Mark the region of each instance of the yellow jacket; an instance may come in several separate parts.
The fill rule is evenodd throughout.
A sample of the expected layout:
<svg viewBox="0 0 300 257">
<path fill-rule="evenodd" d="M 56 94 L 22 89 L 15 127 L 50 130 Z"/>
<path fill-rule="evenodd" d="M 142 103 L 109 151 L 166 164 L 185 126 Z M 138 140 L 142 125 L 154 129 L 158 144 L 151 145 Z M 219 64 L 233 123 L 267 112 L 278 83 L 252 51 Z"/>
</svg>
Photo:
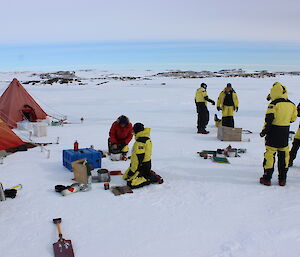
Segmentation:
<svg viewBox="0 0 300 257">
<path fill-rule="evenodd" d="M 217 107 L 221 108 L 222 110 L 223 106 L 226 106 L 226 103 L 224 103 L 225 97 L 226 97 L 225 88 L 219 95 L 217 103 Z M 238 108 L 239 104 L 238 98 L 236 93 L 233 89 L 232 96 L 232 101 L 233 105 L 228 105 L 230 106 L 234 106 L 234 110 L 236 108 Z"/>
<path fill-rule="evenodd" d="M 232 97 L 229 102 L 230 103 L 226 102 L 228 99 L 227 100 L 225 99 L 226 95 L 225 88 L 219 95 L 217 103 L 217 107 L 218 111 L 220 108 L 222 111 L 222 117 L 234 116 L 234 111 L 238 109 L 239 101 L 236 93 L 233 89 L 232 93 Z"/>
<path fill-rule="evenodd" d="M 299 123 L 299 127 L 294 138 L 297 139 L 299 139 L 300 141 L 300 125 Z M 298 117 L 300 117 L 300 102 L 297 107 Z"/>
<path fill-rule="evenodd" d="M 288 94 L 286 86 L 282 85 L 280 82 L 276 82 L 273 84 L 273 88 L 275 85 L 280 85 L 283 89 L 282 98 L 287 99 L 288 99 Z M 269 94 L 267 98 L 267 99 L 272 100 L 273 100 L 270 94 Z"/>
<path fill-rule="evenodd" d="M 273 147 L 280 148 L 286 147 L 288 144 L 288 140 L 290 123 L 294 122 L 297 117 L 297 110 L 295 104 L 289 100 L 284 98 L 286 92 L 284 87 L 280 83 L 276 83 L 270 90 L 270 96 L 272 100 L 267 109 L 265 117 L 265 122 L 262 133 L 266 135 L 266 145 Z"/>
<path fill-rule="evenodd" d="M 144 165 L 150 162 L 151 162 L 152 150 L 152 143 L 150 139 L 150 128 L 145 128 L 144 130 L 136 134 L 135 137 L 136 141 L 133 146 L 133 151 L 132 151 L 130 167 L 128 168 L 123 176 L 123 179 L 127 180 L 131 180 L 139 176 L 139 174 Z"/>
<path fill-rule="evenodd" d="M 300 141 L 300 124 L 299 127 L 296 133 L 294 138 L 297 139 L 299 139 Z"/>
<path fill-rule="evenodd" d="M 206 104 L 207 104 L 207 96 L 208 98 L 207 91 L 203 88 L 201 87 L 196 90 L 195 99 L 196 103 L 203 102 Z"/>
</svg>

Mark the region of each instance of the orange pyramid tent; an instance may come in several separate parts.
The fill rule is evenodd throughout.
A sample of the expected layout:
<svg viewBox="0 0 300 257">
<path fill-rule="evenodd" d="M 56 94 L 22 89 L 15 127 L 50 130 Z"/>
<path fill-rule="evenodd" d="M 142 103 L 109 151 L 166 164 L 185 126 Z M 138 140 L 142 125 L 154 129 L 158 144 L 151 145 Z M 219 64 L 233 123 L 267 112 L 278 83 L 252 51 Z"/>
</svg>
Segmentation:
<svg viewBox="0 0 300 257">
<path fill-rule="evenodd" d="M 13 128 L 17 127 L 17 122 L 24 120 L 28 120 L 34 122 L 34 121 L 46 119 L 47 114 L 43 110 L 26 90 L 18 80 L 14 78 L 8 87 L 4 92 L 0 98 L 0 117 L 9 127 Z"/>
<path fill-rule="evenodd" d="M 10 150 L 10 149 L 18 147 L 22 145 L 23 145 L 27 144 L 21 140 L 1 119 L 0 118 L 0 151 L 3 150 Z"/>
</svg>

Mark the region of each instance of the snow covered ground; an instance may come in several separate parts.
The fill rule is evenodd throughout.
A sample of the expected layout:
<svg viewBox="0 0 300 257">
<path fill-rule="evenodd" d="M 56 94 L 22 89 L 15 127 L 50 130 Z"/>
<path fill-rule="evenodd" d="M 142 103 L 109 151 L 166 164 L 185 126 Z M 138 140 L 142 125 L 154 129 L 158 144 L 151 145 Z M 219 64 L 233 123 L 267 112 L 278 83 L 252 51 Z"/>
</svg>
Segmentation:
<svg viewBox="0 0 300 257">
<path fill-rule="evenodd" d="M 272 187 L 259 185 L 258 180 L 262 173 L 264 142 L 259 136 L 267 105 L 266 97 L 273 82 L 279 81 L 288 87 L 290 99 L 297 104 L 299 100 L 300 77 L 284 77 L 256 79 L 230 78 L 190 79 L 155 78 L 151 80 L 131 81 L 113 81 L 97 87 L 98 81 L 87 81 L 87 86 L 46 85 L 25 86 L 48 113 L 58 112 L 68 115 L 70 122 L 79 122 L 80 116 L 85 118 L 84 123 L 48 128 L 48 137 L 39 140 L 45 142 L 54 141 L 60 136 L 60 144 L 46 146 L 51 152 L 50 160 L 37 148 L 7 156 L 0 168 L 0 180 L 6 188 L 20 183 L 24 186 L 16 198 L 0 203 L 0 257 L 53 257 L 52 243 L 58 238 L 52 219 L 59 217 L 63 218 L 62 228 L 65 238 L 72 240 L 76 257 L 104 256 L 109 257 L 258 257 L 298 257 L 300 252 L 300 158 L 296 159 L 295 166 L 289 170 L 287 187 L 277 186 L 277 171 L 274 175 Z M 103 184 L 93 184 L 93 191 L 77 193 L 64 198 L 54 191 L 55 184 L 72 184 L 72 174 L 62 166 L 62 150 L 71 148 L 77 139 L 81 148 L 94 145 L 96 149 L 107 149 L 107 139 L 110 125 L 121 114 L 127 115 L 133 123 L 141 122 L 152 129 L 153 155 L 153 169 L 164 178 L 165 183 L 161 185 L 151 185 L 134 191 L 134 193 L 117 197 L 103 189 Z M 207 135 L 196 135 L 196 115 L 194 101 L 195 90 L 202 81 L 208 84 L 208 96 L 215 100 L 226 84 L 230 81 L 237 92 L 240 102 L 239 112 L 235 116 L 236 127 L 253 130 L 253 135 L 243 135 L 245 139 L 250 138 L 250 142 L 231 143 L 232 147 L 247 148 L 248 152 L 239 158 L 230 158 L 231 164 L 216 164 L 198 157 L 196 151 L 228 147 L 229 143 L 217 141 L 213 118 L 215 107 L 209 105 L 211 119 L 208 129 L 211 133 Z M 0 95 L 5 89 L 15 76 L 21 80 L 31 80 L 30 73 L 1 73 Z M 112 162 L 108 159 L 103 159 L 103 168 L 125 170 L 130 162 Z M 103 73 L 99 71 L 82 72 L 77 76 L 90 78 Z M 156 72 L 139 72 L 127 71 L 121 75 L 150 75 Z M 118 177 L 114 177 L 111 185 L 125 183 Z M 295 131 L 300 123 L 298 119 L 291 127 Z"/>
</svg>

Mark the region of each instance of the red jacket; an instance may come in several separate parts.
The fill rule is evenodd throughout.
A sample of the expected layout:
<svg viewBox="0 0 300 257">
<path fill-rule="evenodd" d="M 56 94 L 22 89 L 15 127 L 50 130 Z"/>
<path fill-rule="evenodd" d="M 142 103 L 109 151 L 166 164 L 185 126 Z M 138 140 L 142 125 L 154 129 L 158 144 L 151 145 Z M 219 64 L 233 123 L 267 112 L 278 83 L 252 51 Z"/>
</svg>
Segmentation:
<svg viewBox="0 0 300 257">
<path fill-rule="evenodd" d="M 110 138 L 110 142 L 113 144 L 118 144 L 125 143 L 127 146 L 131 140 L 133 136 L 133 128 L 131 123 L 124 127 L 120 127 L 122 126 L 116 121 L 112 124 L 109 134 Z"/>
</svg>

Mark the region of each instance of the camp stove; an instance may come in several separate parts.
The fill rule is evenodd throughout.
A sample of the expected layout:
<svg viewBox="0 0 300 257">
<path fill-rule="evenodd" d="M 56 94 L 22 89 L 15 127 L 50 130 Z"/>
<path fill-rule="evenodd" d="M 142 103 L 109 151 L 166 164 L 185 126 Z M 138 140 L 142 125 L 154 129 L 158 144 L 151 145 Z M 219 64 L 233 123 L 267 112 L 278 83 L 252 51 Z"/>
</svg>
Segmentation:
<svg viewBox="0 0 300 257">
<path fill-rule="evenodd" d="M 110 175 L 107 169 L 99 169 L 97 172 L 98 175 L 97 176 L 93 176 L 92 179 L 93 182 L 110 182 Z"/>
</svg>

